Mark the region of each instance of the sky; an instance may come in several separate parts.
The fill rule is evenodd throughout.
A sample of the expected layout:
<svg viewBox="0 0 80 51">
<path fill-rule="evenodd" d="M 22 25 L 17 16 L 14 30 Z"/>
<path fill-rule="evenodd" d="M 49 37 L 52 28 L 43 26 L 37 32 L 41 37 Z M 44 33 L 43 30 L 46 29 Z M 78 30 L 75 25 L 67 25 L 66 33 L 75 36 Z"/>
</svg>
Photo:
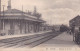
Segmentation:
<svg viewBox="0 0 80 51">
<path fill-rule="evenodd" d="M 37 12 L 41 13 L 42 15 L 42 19 L 46 21 L 46 23 L 51 25 L 60 24 L 64 24 L 68 25 L 69 24 L 69 20 L 70 20 L 78 15 L 80 15 L 80 0 L 11 0 L 12 4 L 10 5 L 12 5 L 12 9 L 15 9 L 13 8 L 17 9 L 22 10 L 22 4 L 23 6 L 23 11 L 31 10 L 29 11 L 33 12 L 34 8 L 35 5 L 37 8 Z M 8 1 L 9 0 L 2 0 L 1 4 L 2 2 L 2 5 L 5 5 L 5 11 L 7 9 Z"/>
</svg>

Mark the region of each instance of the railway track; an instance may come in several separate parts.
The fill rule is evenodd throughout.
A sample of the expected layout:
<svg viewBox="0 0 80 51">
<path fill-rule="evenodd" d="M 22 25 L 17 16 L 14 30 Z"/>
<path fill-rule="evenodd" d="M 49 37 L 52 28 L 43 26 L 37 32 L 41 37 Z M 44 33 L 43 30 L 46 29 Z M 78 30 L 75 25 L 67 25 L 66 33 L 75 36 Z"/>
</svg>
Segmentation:
<svg viewBox="0 0 80 51">
<path fill-rule="evenodd" d="M 40 36 L 44 36 L 46 34 L 47 36 L 46 32 L 45 34 L 39 34 L 28 36 L 17 37 L 13 38 L 9 38 L 0 40 L 0 43 L 7 43 L 12 42 L 18 40 L 24 39 L 27 38 L 27 39 L 34 38 Z"/>
<path fill-rule="evenodd" d="M 58 34 L 51 32 L 50 32 L 43 34 L 39 34 L 31 36 L 18 37 L 6 39 L 0 40 L 0 47 L 26 47 L 24 46 L 29 47 L 34 47 L 52 38 L 58 35 Z"/>
</svg>

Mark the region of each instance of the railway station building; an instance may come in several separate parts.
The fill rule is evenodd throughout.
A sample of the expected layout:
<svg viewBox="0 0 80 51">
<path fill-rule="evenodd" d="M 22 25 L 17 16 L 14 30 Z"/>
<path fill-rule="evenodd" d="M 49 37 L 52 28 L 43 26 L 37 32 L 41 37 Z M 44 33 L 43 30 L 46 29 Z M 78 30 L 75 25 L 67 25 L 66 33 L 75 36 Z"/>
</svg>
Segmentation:
<svg viewBox="0 0 80 51">
<path fill-rule="evenodd" d="M 25 34 L 30 33 L 43 31 L 43 25 L 45 22 L 45 21 L 41 19 L 41 14 L 37 12 L 36 7 L 34 7 L 34 12 L 29 12 L 31 11 L 25 12 L 24 12 L 20 10 L 16 9 L 12 9 L 11 6 L 12 8 L 11 4 L 11 0 L 9 0 L 8 3 L 7 10 L 1 12 L 0 21 L 0 31 L 2 31 L 2 30 L 8 35 L 21 34 Z"/>
</svg>

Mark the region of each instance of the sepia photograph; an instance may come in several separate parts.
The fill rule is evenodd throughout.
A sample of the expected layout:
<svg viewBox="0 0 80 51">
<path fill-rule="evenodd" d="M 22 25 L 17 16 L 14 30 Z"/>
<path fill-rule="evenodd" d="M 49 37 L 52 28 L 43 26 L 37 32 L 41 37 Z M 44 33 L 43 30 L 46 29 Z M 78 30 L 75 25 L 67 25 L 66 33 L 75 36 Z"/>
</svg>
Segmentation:
<svg viewBox="0 0 80 51">
<path fill-rule="evenodd" d="M 0 51 L 80 51 L 80 0 L 0 0 Z"/>
</svg>

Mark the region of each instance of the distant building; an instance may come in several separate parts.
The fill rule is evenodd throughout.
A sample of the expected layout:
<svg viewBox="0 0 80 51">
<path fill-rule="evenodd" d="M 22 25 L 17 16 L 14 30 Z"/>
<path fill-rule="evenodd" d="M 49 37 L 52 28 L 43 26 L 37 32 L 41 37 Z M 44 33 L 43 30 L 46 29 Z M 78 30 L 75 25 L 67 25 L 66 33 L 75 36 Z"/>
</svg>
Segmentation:
<svg viewBox="0 0 80 51">
<path fill-rule="evenodd" d="M 28 12 L 24 12 L 20 10 L 14 9 L 11 8 L 11 0 L 9 0 L 8 3 L 7 10 L 2 12 L 1 11 L 0 22 L 0 31 L 4 30 L 3 31 L 7 34 L 9 35 L 18 34 L 24 34 L 33 32 L 37 32 L 42 31 L 42 25 L 45 21 L 44 22 L 41 18 L 40 20 L 41 16 L 41 14 L 37 13 L 36 7 L 34 8 L 34 12 L 33 13 L 29 11 Z"/>
<path fill-rule="evenodd" d="M 48 24 L 43 24 L 42 26 L 42 30 L 45 31 L 52 30 L 53 28 L 54 27 Z"/>
<path fill-rule="evenodd" d="M 55 25 L 53 26 L 55 30 L 56 31 L 60 31 L 60 26 L 62 25 Z"/>
</svg>

